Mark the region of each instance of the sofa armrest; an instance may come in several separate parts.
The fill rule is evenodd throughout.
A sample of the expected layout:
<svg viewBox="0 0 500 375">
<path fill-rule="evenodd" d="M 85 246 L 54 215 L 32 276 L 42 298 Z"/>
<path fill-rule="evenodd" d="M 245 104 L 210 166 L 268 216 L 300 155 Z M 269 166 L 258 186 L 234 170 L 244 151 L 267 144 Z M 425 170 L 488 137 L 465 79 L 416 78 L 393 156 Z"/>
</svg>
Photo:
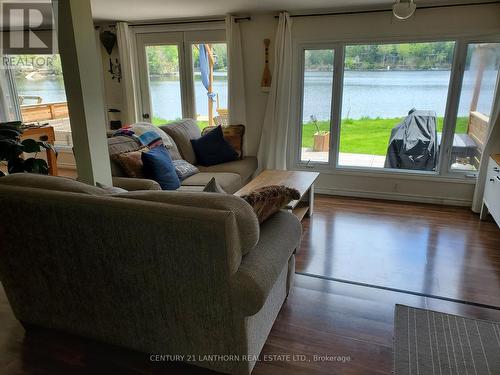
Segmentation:
<svg viewBox="0 0 500 375">
<path fill-rule="evenodd" d="M 296 216 L 286 211 L 281 211 L 269 218 L 261 227 L 259 242 L 248 254 L 243 257 L 240 267 L 233 277 L 231 286 L 233 306 L 246 316 L 250 316 L 256 314 L 266 302 L 268 296 L 284 267 L 286 266 L 295 249 L 299 246 L 302 232 L 302 225 Z"/>
<path fill-rule="evenodd" d="M 147 179 L 134 178 L 124 177 L 113 177 L 112 180 L 114 186 L 130 191 L 145 190 L 162 190 L 160 185 L 155 181 Z"/>
</svg>

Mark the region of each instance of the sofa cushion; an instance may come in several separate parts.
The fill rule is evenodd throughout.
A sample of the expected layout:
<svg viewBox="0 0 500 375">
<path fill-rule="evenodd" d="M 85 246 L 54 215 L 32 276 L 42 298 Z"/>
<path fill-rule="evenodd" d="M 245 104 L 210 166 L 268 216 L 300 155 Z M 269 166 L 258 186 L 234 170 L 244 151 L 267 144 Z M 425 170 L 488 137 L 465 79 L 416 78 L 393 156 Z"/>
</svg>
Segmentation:
<svg viewBox="0 0 500 375">
<path fill-rule="evenodd" d="M 248 183 L 255 172 L 258 165 L 256 157 L 250 156 L 252 157 L 245 157 L 241 160 L 237 160 L 221 164 L 207 167 L 201 166 L 197 166 L 201 173 L 202 172 L 213 173 L 217 172 L 230 173 L 235 173 L 241 175 L 242 184 Z"/>
<path fill-rule="evenodd" d="M 301 223 L 296 216 L 285 211 L 281 211 L 273 216 L 260 227 L 260 237 L 257 244 L 250 253 L 243 257 L 241 264 L 233 279 L 232 290 L 233 305 L 238 307 L 242 313 L 249 316 L 257 313 L 264 305 L 275 283 L 284 267 L 288 267 L 288 262 L 294 251 L 300 244 L 302 229 Z"/>
<path fill-rule="evenodd" d="M 155 191 L 143 192 L 130 192 L 117 195 L 117 197 L 124 198 L 138 199 L 146 201 L 158 202 L 182 206 L 213 209 L 230 211 L 234 213 L 238 230 L 238 237 L 242 255 L 249 253 L 257 243 L 259 239 L 260 228 L 256 217 L 251 207 L 242 199 L 230 194 L 223 194 L 200 192 L 184 192 L 180 191 L 172 192 L 161 192 Z"/>
<path fill-rule="evenodd" d="M 56 191 L 88 194 L 93 195 L 104 195 L 108 194 L 104 189 L 86 184 L 69 178 L 35 174 L 23 173 L 18 173 L 5 176 L 0 178 L 0 184 L 12 185 L 31 188 L 36 188 Z"/>
<path fill-rule="evenodd" d="M 96 186 L 104 190 L 109 194 L 115 194 L 124 193 L 128 191 L 124 189 L 119 187 L 106 185 L 98 182 L 97 181 Z"/>
<path fill-rule="evenodd" d="M 238 190 L 242 187 L 241 177 L 237 174 L 231 173 L 208 173 L 200 172 L 182 181 L 182 185 L 189 186 L 205 186 L 209 183 L 212 178 L 215 178 L 217 182 L 227 193 L 232 194 Z"/>
<path fill-rule="evenodd" d="M 200 138 L 191 140 L 192 147 L 195 153 L 198 164 L 204 166 L 208 166 L 215 165 L 236 160 L 240 157 L 238 154 L 230 144 L 223 137 L 222 127 L 218 126 L 217 128 L 209 132 Z"/>
<path fill-rule="evenodd" d="M 148 179 L 140 178 L 142 179 L 123 177 L 112 177 L 113 186 L 119 187 L 128 191 L 147 190 L 162 190 L 160 185 L 156 181 Z"/>
<path fill-rule="evenodd" d="M 182 158 L 192 164 L 196 166 L 196 157 L 190 141 L 201 137 L 201 132 L 195 120 L 191 119 L 185 119 L 160 126 L 160 128 L 170 136 L 175 142 Z"/>
<path fill-rule="evenodd" d="M 159 183 L 163 190 L 175 190 L 180 186 L 180 182 L 169 154 L 165 147 L 157 147 L 147 152 L 142 152 L 143 170 L 144 176 Z"/>
</svg>

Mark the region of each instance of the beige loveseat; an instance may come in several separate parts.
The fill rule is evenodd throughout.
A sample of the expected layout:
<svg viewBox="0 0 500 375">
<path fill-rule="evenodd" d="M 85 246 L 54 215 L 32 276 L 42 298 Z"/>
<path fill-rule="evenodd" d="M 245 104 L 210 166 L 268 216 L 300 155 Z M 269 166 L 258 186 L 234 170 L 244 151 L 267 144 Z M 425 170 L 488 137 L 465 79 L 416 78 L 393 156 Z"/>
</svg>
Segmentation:
<svg viewBox="0 0 500 375">
<path fill-rule="evenodd" d="M 159 127 L 172 139 L 173 147 L 169 149 L 172 159 L 183 159 L 198 167 L 200 172 L 188 178 L 181 182 L 182 185 L 181 190 L 185 189 L 190 190 L 195 187 L 199 187 L 199 191 L 214 177 L 221 187 L 228 193 L 234 193 L 249 182 L 257 168 L 257 158 L 252 156 L 244 156 L 238 160 L 213 166 L 205 167 L 197 165 L 196 157 L 189 140 L 201 137 L 201 133 L 196 123 L 193 119 L 183 119 Z M 149 180 L 128 178 L 122 169 L 115 161 L 111 160 L 112 173 L 114 177 L 113 185 L 129 190 L 145 189 L 156 190 L 161 190 L 160 186 L 153 181 Z M 110 155 L 137 150 L 141 147 L 135 140 L 129 137 L 121 136 L 108 138 L 108 146 Z"/>
<path fill-rule="evenodd" d="M 2 224 L 0 228 L 0 278 L 15 315 L 26 326 L 34 325 L 63 331 L 131 349 L 150 354 L 182 355 L 193 364 L 226 373 L 243 374 L 250 373 L 292 285 L 295 265 L 294 251 L 300 243 L 301 226 L 297 218 L 288 212 L 278 212 L 260 227 L 250 206 L 240 198 L 227 194 L 189 192 L 145 191 L 108 195 L 101 189 L 70 180 L 56 177 L 19 174 L 0 178 L 0 204 L 2 208 Z"/>
</svg>

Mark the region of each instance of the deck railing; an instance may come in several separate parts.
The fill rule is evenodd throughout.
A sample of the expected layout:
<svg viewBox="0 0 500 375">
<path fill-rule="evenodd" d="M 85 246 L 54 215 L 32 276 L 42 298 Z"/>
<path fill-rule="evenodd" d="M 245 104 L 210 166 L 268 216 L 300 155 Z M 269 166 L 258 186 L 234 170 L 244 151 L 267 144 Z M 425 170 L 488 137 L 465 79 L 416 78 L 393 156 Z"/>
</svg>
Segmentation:
<svg viewBox="0 0 500 375">
<path fill-rule="evenodd" d="M 21 105 L 21 112 L 24 123 L 45 121 L 65 118 L 69 117 L 67 102 L 54 102 L 52 103 L 35 104 L 25 105 Z"/>
</svg>

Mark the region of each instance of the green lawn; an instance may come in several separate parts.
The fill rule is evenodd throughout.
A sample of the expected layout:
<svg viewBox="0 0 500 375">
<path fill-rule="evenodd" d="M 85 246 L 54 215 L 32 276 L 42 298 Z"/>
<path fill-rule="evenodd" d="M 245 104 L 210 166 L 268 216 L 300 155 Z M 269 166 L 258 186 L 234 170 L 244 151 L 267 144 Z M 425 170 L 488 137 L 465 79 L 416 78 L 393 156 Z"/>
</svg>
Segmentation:
<svg viewBox="0 0 500 375">
<path fill-rule="evenodd" d="M 363 118 L 358 120 L 344 119 L 341 124 L 340 152 L 347 153 L 354 153 L 376 155 L 386 155 L 387 148 L 392 128 L 400 122 L 403 118 L 394 118 L 386 119 L 378 118 L 374 119 L 368 118 Z M 312 148 L 313 144 L 313 137 L 317 127 L 312 123 L 303 123 L 302 143 L 302 147 Z M 457 133 L 466 133 L 468 117 L 460 117 L 457 121 Z M 321 130 L 325 131 L 329 131 L 329 122 L 323 121 L 318 121 L 318 125 Z M 443 120 L 441 116 L 438 120 L 438 132 L 442 132 Z"/>
<path fill-rule="evenodd" d="M 341 129 L 340 152 L 347 153 L 354 153 L 376 155 L 386 155 L 387 148 L 392 128 L 400 122 L 403 118 L 363 118 L 358 120 L 346 119 L 342 120 Z M 312 148 L 313 144 L 313 137 L 317 127 L 311 122 L 303 124 L 302 143 L 302 147 L 308 148 Z M 468 117 L 459 117 L 457 121 L 456 133 L 466 133 Z M 325 121 L 318 121 L 318 125 L 321 130 L 325 131 L 329 131 L 329 122 Z M 162 125 L 172 121 L 163 120 L 162 118 L 153 117 L 153 125 Z M 437 117 L 438 132 L 442 132 L 443 121 L 443 117 Z M 208 122 L 204 121 L 197 121 L 199 128 L 202 129 L 208 126 Z"/>
</svg>

